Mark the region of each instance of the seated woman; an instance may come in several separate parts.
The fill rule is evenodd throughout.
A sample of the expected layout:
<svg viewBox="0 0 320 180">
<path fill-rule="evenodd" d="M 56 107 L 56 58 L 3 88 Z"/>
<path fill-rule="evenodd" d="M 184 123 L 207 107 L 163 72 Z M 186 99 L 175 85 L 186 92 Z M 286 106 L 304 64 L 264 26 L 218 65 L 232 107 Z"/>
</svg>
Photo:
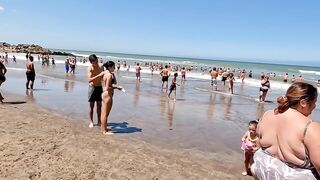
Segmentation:
<svg viewBox="0 0 320 180">
<path fill-rule="evenodd" d="M 314 122 L 308 117 L 312 112 L 314 110 L 318 95 L 315 87 L 309 84 L 302 82 L 298 82 L 291 85 L 284 96 L 280 96 L 277 100 L 279 104 L 275 110 L 266 112 L 263 116 L 258 125 L 257 131 L 261 149 L 256 152 L 254 156 L 254 163 L 251 167 L 252 173 L 259 179 L 319 179 L 320 165 L 320 142 L 317 137 L 320 137 L 320 125 L 318 122 Z"/>
</svg>

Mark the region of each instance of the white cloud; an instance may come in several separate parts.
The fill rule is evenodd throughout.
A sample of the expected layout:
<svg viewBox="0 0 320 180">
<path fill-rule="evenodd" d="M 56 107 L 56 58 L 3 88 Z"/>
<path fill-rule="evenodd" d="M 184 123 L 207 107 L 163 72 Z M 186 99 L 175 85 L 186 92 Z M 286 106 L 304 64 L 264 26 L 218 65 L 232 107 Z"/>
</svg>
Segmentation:
<svg viewBox="0 0 320 180">
<path fill-rule="evenodd" d="M 1 5 L 0 7 L 0 11 L 3 11 L 4 9 Z"/>
</svg>

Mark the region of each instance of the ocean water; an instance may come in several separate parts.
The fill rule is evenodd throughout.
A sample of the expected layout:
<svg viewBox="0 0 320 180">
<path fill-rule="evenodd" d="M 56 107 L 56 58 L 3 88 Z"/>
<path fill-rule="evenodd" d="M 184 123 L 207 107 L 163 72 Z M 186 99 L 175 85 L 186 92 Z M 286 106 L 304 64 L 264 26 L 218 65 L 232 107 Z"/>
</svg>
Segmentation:
<svg viewBox="0 0 320 180">
<path fill-rule="evenodd" d="M 150 56 L 77 51 L 72 53 L 86 57 L 92 53 L 97 54 L 102 60 L 125 61 L 132 66 L 128 73 L 125 68 L 115 72 L 118 83 L 125 88 L 127 92 L 115 91 L 114 105 L 109 118 L 109 123 L 118 124 L 120 128 L 126 126 L 137 132 L 127 133 L 146 142 L 170 148 L 185 149 L 209 153 L 219 153 L 223 158 L 227 158 L 232 162 L 235 169 L 242 169 L 242 153 L 240 149 L 241 137 L 246 130 L 248 121 L 259 118 L 266 110 L 270 110 L 276 107 L 275 97 L 283 95 L 290 84 L 284 83 L 279 79 L 271 79 L 271 90 L 267 96 L 268 103 L 258 103 L 260 82 L 259 77 L 260 72 L 286 72 L 290 70 L 297 73 L 301 72 L 310 77 L 317 78 L 318 74 L 317 68 L 313 67 L 293 66 L 223 61 Z M 1 91 L 9 92 L 28 97 L 31 101 L 35 101 L 45 107 L 62 113 L 72 118 L 79 118 L 87 122 L 88 114 L 87 90 L 88 86 L 86 69 L 89 64 L 78 62 L 75 74 L 66 74 L 64 68 L 64 56 L 55 56 L 56 66 L 42 67 L 35 54 L 35 68 L 37 73 L 34 91 L 25 91 L 25 54 L 14 54 L 19 59 L 17 64 L 10 62 L 6 65 L 8 69 L 7 80 L 1 87 Z M 187 73 L 187 81 L 177 88 L 177 101 L 168 100 L 166 92 L 161 89 L 161 78 L 158 71 L 152 74 L 148 68 L 143 67 L 141 82 L 135 81 L 134 62 L 152 62 L 177 64 L 185 66 L 190 65 L 199 66 L 218 66 L 236 68 L 246 68 L 258 74 L 251 79 L 247 78 L 243 84 L 238 78 L 234 84 L 234 95 L 228 94 L 228 87 L 222 85 L 221 81 L 218 81 L 218 91 L 211 91 L 209 75 L 198 70 Z M 316 108 L 311 116 L 315 121 L 320 119 L 319 101 Z"/>
<path fill-rule="evenodd" d="M 121 61 L 126 61 L 131 67 L 130 71 L 134 71 L 133 67 L 135 63 L 139 62 L 140 64 L 144 64 L 149 62 L 167 64 L 178 65 L 182 67 L 194 66 L 194 70 L 188 73 L 189 80 L 209 80 L 210 76 L 208 70 L 213 67 L 227 67 L 236 72 L 235 75 L 236 76 L 238 69 L 245 69 L 247 73 L 251 70 L 253 74 L 253 78 L 246 78 L 246 84 L 256 87 L 260 87 L 260 73 L 268 73 L 275 74 L 275 77 L 271 76 L 272 83 L 271 86 L 272 89 L 279 89 L 286 90 L 290 85 L 290 83 L 283 83 L 283 75 L 288 72 L 289 82 L 293 75 L 297 77 L 301 75 L 305 81 L 316 86 L 318 81 L 320 78 L 320 67 L 302 66 L 292 65 L 274 64 L 262 63 L 244 62 L 207 59 L 184 58 L 176 57 L 155 56 L 143 55 L 130 54 L 114 53 L 100 52 L 82 51 L 75 51 L 65 50 L 61 50 L 55 50 L 60 51 L 71 53 L 75 55 L 87 58 L 91 54 L 95 54 L 105 62 L 111 60 L 115 62 Z M 56 64 L 63 64 L 66 57 L 64 56 L 55 56 Z M 15 54 L 18 59 L 25 60 L 25 55 L 23 54 Z M 78 66 L 89 66 L 89 62 L 83 63 L 78 61 Z M 146 67 L 142 69 L 142 73 L 151 73 L 151 71 Z M 207 70 L 206 72 L 201 71 L 202 68 Z M 37 61 L 36 54 L 35 56 L 35 61 Z"/>
<path fill-rule="evenodd" d="M 238 68 L 242 69 L 246 69 L 248 73 L 251 69 L 253 72 L 253 77 L 259 80 L 261 72 L 267 73 L 271 73 L 276 74 L 276 78 L 272 79 L 282 81 L 282 76 L 286 73 L 288 73 L 290 79 L 294 74 L 296 78 L 301 75 L 307 82 L 314 83 L 320 79 L 320 67 L 301 66 L 293 65 L 275 64 L 263 63 L 263 61 L 260 63 L 248 62 L 230 61 L 226 60 L 206 59 L 187 58 L 175 57 L 157 56 L 141 55 L 131 54 L 113 53 L 99 52 L 81 51 L 59 50 L 71 53 L 78 56 L 88 57 L 91 54 L 95 54 L 104 60 L 111 60 L 115 62 L 120 61 L 127 61 L 127 63 L 132 65 L 135 62 L 140 62 L 142 63 L 147 62 L 169 64 L 185 66 L 189 66 L 198 67 L 198 74 L 194 75 L 198 78 L 205 78 L 200 71 L 201 67 L 205 68 L 220 67 L 228 67 L 237 70 Z"/>
<path fill-rule="evenodd" d="M 81 59 L 88 58 L 90 54 L 95 54 L 105 62 L 109 60 L 113 61 L 116 63 L 126 61 L 131 67 L 130 72 L 135 72 L 134 67 L 135 63 L 145 64 L 150 62 L 155 63 L 178 65 L 182 67 L 194 66 L 193 70 L 187 73 L 187 77 L 189 81 L 200 81 L 205 82 L 210 80 L 211 78 L 208 71 L 214 67 L 226 67 L 236 71 L 235 74 L 235 78 L 238 69 L 245 69 L 247 73 L 251 70 L 253 74 L 253 78 L 246 77 L 245 84 L 253 88 L 257 88 L 260 87 L 260 73 L 268 73 L 275 74 L 275 77 L 271 76 L 271 89 L 273 90 L 273 94 L 272 98 L 275 99 L 279 95 L 283 94 L 287 90 L 291 83 L 283 83 L 283 75 L 288 72 L 289 81 L 293 74 L 296 78 L 301 75 L 305 81 L 316 86 L 318 81 L 320 78 L 320 67 L 290 65 L 276 64 L 260 63 L 246 62 L 232 61 L 208 59 L 185 58 L 177 57 L 155 56 L 131 54 L 115 53 L 71 50 L 55 49 L 53 50 L 71 53 L 77 56 L 79 56 L 77 65 L 80 66 L 89 66 L 89 62 L 84 63 L 78 61 Z M 63 64 L 66 56 L 51 56 L 54 57 L 57 64 Z M 25 54 L 19 53 L 12 54 L 9 54 L 9 58 L 15 55 L 18 60 L 25 60 Z M 151 74 L 149 67 L 142 67 L 142 73 L 147 74 Z M 240 94 L 250 98 L 255 98 L 257 97 L 244 94 Z M 121 71 L 127 71 L 121 65 Z M 37 63 L 37 55 L 34 55 L 35 60 Z M 204 72 L 201 70 L 202 68 L 208 70 Z M 160 74 L 156 70 L 153 74 Z M 236 78 L 236 82 L 240 82 L 240 79 Z M 318 87 L 318 91 L 320 91 L 320 87 Z"/>
</svg>

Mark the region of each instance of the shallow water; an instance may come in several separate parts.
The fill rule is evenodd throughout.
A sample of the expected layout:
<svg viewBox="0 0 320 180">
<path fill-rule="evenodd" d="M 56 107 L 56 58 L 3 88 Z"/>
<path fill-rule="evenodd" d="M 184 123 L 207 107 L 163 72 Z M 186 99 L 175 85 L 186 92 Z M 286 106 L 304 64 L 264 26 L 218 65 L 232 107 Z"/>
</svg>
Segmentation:
<svg viewBox="0 0 320 180">
<path fill-rule="evenodd" d="M 110 127 L 121 135 L 130 135 L 152 144 L 162 146 L 160 147 L 189 149 L 203 152 L 220 153 L 225 157 L 232 159 L 241 161 L 242 156 L 240 148 L 241 138 L 246 129 L 247 123 L 260 117 L 264 111 L 275 108 L 275 98 L 280 95 L 284 94 L 284 90 L 276 88 L 270 92 L 267 97 L 268 102 L 263 104 L 257 102 L 258 94 L 258 88 L 245 83 L 243 84 L 236 82 L 234 90 L 235 94 L 232 95 L 227 92 L 228 88 L 219 83 L 218 92 L 212 91 L 209 80 L 189 79 L 183 84 L 177 87 L 177 101 L 168 100 L 166 92 L 161 89 L 161 80 L 159 75 L 142 74 L 142 82 L 136 82 L 134 73 L 122 71 L 116 72 L 118 83 L 126 89 L 126 92 L 116 91 L 114 98 L 114 105 L 109 118 Z M 0 89 L 3 91 L 28 96 L 28 101 L 35 101 L 45 107 L 64 114 L 70 117 L 75 117 L 87 121 L 88 108 L 87 95 L 87 90 L 88 86 L 86 74 L 86 67 L 78 66 L 75 75 L 68 74 L 66 75 L 62 64 L 58 64 L 54 67 L 43 67 L 35 61 L 37 74 L 35 84 L 35 90 L 31 91 L 26 91 L 25 86 L 25 74 L 24 63 L 18 61 L 18 64 L 8 64 L 7 80 Z M 312 119 L 320 119 L 320 114 L 318 108 L 312 115 Z M 243 165 L 239 163 L 234 165 L 236 168 Z"/>
</svg>

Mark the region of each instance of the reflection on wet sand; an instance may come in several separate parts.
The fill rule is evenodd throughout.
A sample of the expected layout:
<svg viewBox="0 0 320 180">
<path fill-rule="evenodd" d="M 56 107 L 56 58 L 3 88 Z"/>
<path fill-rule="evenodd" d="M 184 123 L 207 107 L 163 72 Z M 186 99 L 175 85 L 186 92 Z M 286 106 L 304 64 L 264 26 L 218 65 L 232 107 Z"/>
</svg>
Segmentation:
<svg viewBox="0 0 320 180">
<path fill-rule="evenodd" d="M 215 103 L 216 97 L 216 93 L 211 92 L 210 95 L 208 106 L 207 115 L 208 120 L 211 121 L 215 110 L 215 105 L 216 107 Z"/>
<path fill-rule="evenodd" d="M 180 84 L 180 89 L 179 96 L 184 99 L 185 91 L 185 81 L 182 81 L 181 86 Z"/>
<path fill-rule="evenodd" d="M 232 118 L 230 117 L 232 102 L 232 96 L 228 96 L 224 99 L 226 99 L 225 106 L 226 106 L 225 109 L 225 113 L 224 114 L 225 118 Z"/>
<path fill-rule="evenodd" d="M 72 92 L 72 91 L 74 87 L 74 81 L 66 80 L 65 79 L 64 87 L 64 91 L 67 92 Z"/>
<path fill-rule="evenodd" d="M 138 81 L 136 81 L 135 89 L 134 98 L 134 106 L 137 107 L 139 101 L 140 91 L 140 82 Z"/>
<path fill-rule="evenodd" d="M 265 111 L 264 104 L 265 103 L 258 103 L 256 114 L 256 119 L 260 119 Z"/>
<path fill-rule="evenodd" d="M 168 110 L 167 114 L 168 120 L 169 130 L 173 130 L 173 122 L 174 118 L 175 106 L 175 101 L 168 101 Z"/>
<path fill-rule="evenodd" d="M 224 115 L 224 119 L 228 119 L 233 118 L 229 115 L 231 114 L 232 100 L 232 96 L 230 95 L 221 95 L 220 98 L 220 102 L 223 103 L 224 103 L 225 107 L 224 105 L 225 110 Z"/>
<path fill-rule="evenodd" d="M 166 110 L 167 102 L 168 101 L 167 96 L 165 93 L 161 93 L 163 94 L 159 97 L 160 102 L 159 105 L 161 115 L 164 115 Z"/>
<path fill-rule="evenodd" d="M 34 101 L 34 99 L 33 90 L 29 89 L 26 89 L 26 95 L 28 99 L 29 100 Z"/>
</svg>

